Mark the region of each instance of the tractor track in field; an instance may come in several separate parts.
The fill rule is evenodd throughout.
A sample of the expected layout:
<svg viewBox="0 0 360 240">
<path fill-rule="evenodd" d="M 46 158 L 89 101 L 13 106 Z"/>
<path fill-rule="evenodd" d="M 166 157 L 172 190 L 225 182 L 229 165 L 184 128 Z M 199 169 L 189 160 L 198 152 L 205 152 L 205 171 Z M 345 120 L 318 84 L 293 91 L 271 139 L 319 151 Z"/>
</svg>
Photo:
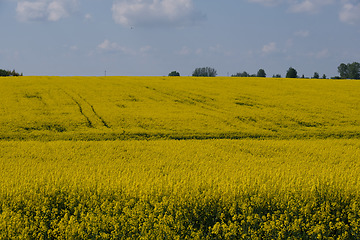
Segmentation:
<svg viewBox="0 0 360 240">
<path fill-rule="evenodd" d="M 107 123 L 95 110 L 93 105 L 91 104 L 84 98 L 79 94 L 77 94 L 79 97 L 80 98 L 86 103 L 89 105 L 94 115 L 100 120 L 104 127 L 109 128 L 110 128 L 110 127 Z"/>
<path fill-rule="evenodd" d="M 216 105 L 216 99 L 210 97 L 206 97 L 200 94 L 196 94 L 186 91 L 180 91 L 175 94 L 175 93 L 171 92 L 167 92 L 163 90 L 145 86 L 145 88 L 161 96 L 162 95 L 176 103 L 188 105 L 196 106 L 200 108 L 208 110 L 212 112 L 215 112 L 223 114 L 228 114 L 229 112 L 223 109 Z"/>
<path fill-rule="evenodd" d="M 71 98 L 74 103 L 78 106 L 80 114 L 86 119 L 87 125 L 90 128 L 95 128 L 104 127 L 109 129 L 111 128 L 107 122 L 96 112 L 94 106 L 91 104 L 83 97 L 79 94 L 74 92 L 71 94 L 70 92 L 60 88 L 65 94 Z"/>
<path fill-rule="evenodd" d="M 61 89 L 64 93 L 70 97 L 74 103 L 78 106 L 80 114 L 85 118 L 87 122 L 87 126 L 91 128 L 94 128 L 93 124 L 87 115 L 84 114 L 83 109 L 80 103 L 71 95 L 66 91 L 62 89 Z"/>
</svg>

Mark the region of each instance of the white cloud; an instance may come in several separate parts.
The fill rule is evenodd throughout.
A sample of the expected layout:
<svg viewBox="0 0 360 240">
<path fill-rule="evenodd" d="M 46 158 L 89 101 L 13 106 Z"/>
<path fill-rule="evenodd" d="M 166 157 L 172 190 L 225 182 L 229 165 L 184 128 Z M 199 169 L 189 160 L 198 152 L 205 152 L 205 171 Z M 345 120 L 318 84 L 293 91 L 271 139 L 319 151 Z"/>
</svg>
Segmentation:
<svg viewBox="0 0 360 240">
<path fill-rule="evenodd" d="M 113 3 L 112 10 L 113 18 L 116 23 L 126 26 L 146 26 L 158 24 L 169 25 L 185 25 L 193 22 L 199 20 L 199 16 L 202 17 L 204 16 L 195 11 L 192 0 L 119 0 Z"/>
<path fill-rule="evenodd" d="M 336 2 L 335 0 L 248 0 L 249 2 L 258 3 L 265 6 L 272 6 L 282 4 L 288 5 L 288 9 L 290 12 L 299 13 L 304 13 L 302 12 L 309 13 L 316 13 L 320 11 L 324 6 L 332 4 Z"/>
<path fill-rule="evenodd" d="M 22 21 L 33 20 L 37 19 L 41 19 L 45 18 L 46 8 L 45 2 L 41 1 L 37 2 L 30 2 L 26 1 L 22 2 L 18 2 L 16 10 L 18 18 Z"/>
<path fill-rule="evenodd" d="M 257 3 L 265 6 L 269 6 L 280 5 L 280 4 L 288 6 L 288 11 L 294 13 L 306 13 L 315 14 L 321 12 L 325 12 L 325 7 L 332 5 L 339 8 L 339 17 L 338 15 L 340 21 L 349 24 L 355 24 L 360 23 L 360 4 L 359 0 L 338 0 L 340 1 L 332 0 L 247 0 L 248 2 Z M 300 35 L 303 33 L 299 32 L 297 36 L 307 37 Z"/>
<path fill-rule="evenodd" d="M 300 1 L 295 1 L 291 3 L 289 10 L 292 12 L 299 13 L 305 12 L 310 13 L 316 13 L 320 11 L 324 6 L 329 5 L 334 3 L 334 0 L 306 0 L 299 2 Z"/>
<path fill-rule="evenodd" d="M 57 21 L 63 17 L 66 17 L 68 14 L 67 10 L 66 10 L 64 5 L 63 4 L 63 3 L 56 1 L 52 1 L 48 6 L 48 19 L 51 21 Z"/>
<path fill-rule="evenodd" d="M 307 0 L 299 3 L 297 3 L 295 4 L 290 7 L 290 11 L 293 12 L 312 12 L 312 13 L 316 12 L 316 4 L 315 6 L 314 1 Z"/>
<path fill-rule="evenodd" d="M 340 13 L 339 12 L 339 17 L 340 21 L 350 24 L 354 24 L 358 22 L 360 22 L 360 3 L 359 3 L 356 5 L 347 2 L 347 3 L 344 4 L 342 9 Z"/>
<path fill-rule="evenodd" d="M 109 52 L 119 52 L 117 51 L 125 52 L 129 52 L 129 49 L 126 48 L 119 45 L 119 44 L 115 42 L 111 42 L 107 39 L 98 45 L 98 49 L 102 51 Z"/>
<path fill-rule="evenodd" d="M 274 42 L 270 42 L 270 43 L 263 46 L 262 51 L 263 53 L 267 54 L 273 52 L 277 50 L 276 43 Z"/>
<path fill-rule="evenodd" d="M 78 0 L 35 0 L 33 1 L 21 1 L 17 3 L 17 9 L 16 7 L 17 16 L 20 21 L 45 20 L 52 21 L 57 21 L 64 17 L 68 17 L 70 13 L 74 11 L 77 5 Z"/>
</svg>

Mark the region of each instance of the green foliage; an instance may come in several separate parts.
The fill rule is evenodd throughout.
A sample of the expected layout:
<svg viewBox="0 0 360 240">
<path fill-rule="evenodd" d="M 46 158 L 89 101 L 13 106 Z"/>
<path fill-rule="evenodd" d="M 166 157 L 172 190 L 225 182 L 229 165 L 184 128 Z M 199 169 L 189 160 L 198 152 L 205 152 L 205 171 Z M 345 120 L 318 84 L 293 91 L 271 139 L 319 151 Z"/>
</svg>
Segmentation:
<svg viewBox="0 0 360 240">
<path fill-rule="evenodd" d="M 200 68 L 196 68 L 193 73 L 192 76 L 197 77 L 216 77 L 217 73 L 217 72 L 214 68 L 208 67 L 204 67 Z"/>
<path fill-rule="evenodd" d="M 341 63 L 338 67 L 338 71 L 340 75 L 341 76 L 339 77 L 344 79 L 348 77 L 348 65 L 347 65 L 343 63 Z"/>
<path fill-rule="evenodd" d="M 259 69 L 256 76 L 259 77 L 266 77 L 266 73 L 265 73 L 264 69 Z"/>
<path fill-rule="evenodd" d="M 360 63 L 356 62 L 352 62 L 354 63 L 349 63 L 347 64 L 341 63 L 338 68 L 338 71 L 340 75 L 340 78 L 345 79 L 360 79 Z"/>
<path fill-rule="evenodd" d="M 6 70 L 0 69 L 0 76 L 20 76 L 24 75 L 22 73 L 20 74 L 18 73 L 14 70 L 10 71 L 11 70 Z"/>
<path fill-rule="evenodd" d="M 315 79 L 319 79 L 320 75 L 319 77 L 319 73 L 315 72 L 314 73 L 313 78 Z"/>
<path fill-rule="evenodd" d="M 240 72 L 230 76 L 234 77 L 248 77 L 252 76 L 249 74 L 245 71 L 241 73 Z"/>
<path fill-rule="evenodd" d="M 173 71 L 169 73 L 168 76 L 180 76 L 180 73 L 176 71 Z"/>
<path fill-rule="evenodd" d="M 294 68 L 290 67 L 287 72 L 286 74 L 286 78 L 296 78 L 298 77 L 297 72 Z"/>
</svg>

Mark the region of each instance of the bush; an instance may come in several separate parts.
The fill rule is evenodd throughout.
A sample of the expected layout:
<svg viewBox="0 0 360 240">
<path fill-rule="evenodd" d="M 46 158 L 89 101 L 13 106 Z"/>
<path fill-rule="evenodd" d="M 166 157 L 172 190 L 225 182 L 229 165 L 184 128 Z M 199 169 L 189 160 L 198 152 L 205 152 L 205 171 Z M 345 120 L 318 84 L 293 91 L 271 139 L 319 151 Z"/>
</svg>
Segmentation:
<svg viewBox="0 0 360 240">
<path fill-rule="evenodd" d="M 180 76 L 180 73 L 176 71 L 173 71 L 169 73 L 168 76 Z"/>
</svg>

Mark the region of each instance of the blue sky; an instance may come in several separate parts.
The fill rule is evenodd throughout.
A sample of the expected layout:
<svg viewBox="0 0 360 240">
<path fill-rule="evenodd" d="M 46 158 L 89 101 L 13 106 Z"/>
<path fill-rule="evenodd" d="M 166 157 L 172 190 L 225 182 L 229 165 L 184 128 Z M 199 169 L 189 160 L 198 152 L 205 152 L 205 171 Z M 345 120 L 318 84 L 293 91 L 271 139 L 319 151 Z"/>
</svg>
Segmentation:
<svg viewBox="0 0 360 240">
<path fill-rule="evenodd" d="M 0 69 L 15 69 L 25 75 L 92 76 L 103 76 L 106 69 L 108 75 L 163 76 L 174 70 L 179 71 L 182 76 L 190 75 L 196 67 L 214 67 L 222 77 L 244 71 L 255 73 L 262 67 L 269 77 L 276 73 L 284 76 L 288 67 L 294 67 L 299 75 L 312 76 L 315 71 L 321 75 L 325 73 L 329 77 L 337 75 L 337 66 L 341 63 L 360 62 L 360 0 L 188 0 L 0 0 Z"/>
</svg>

